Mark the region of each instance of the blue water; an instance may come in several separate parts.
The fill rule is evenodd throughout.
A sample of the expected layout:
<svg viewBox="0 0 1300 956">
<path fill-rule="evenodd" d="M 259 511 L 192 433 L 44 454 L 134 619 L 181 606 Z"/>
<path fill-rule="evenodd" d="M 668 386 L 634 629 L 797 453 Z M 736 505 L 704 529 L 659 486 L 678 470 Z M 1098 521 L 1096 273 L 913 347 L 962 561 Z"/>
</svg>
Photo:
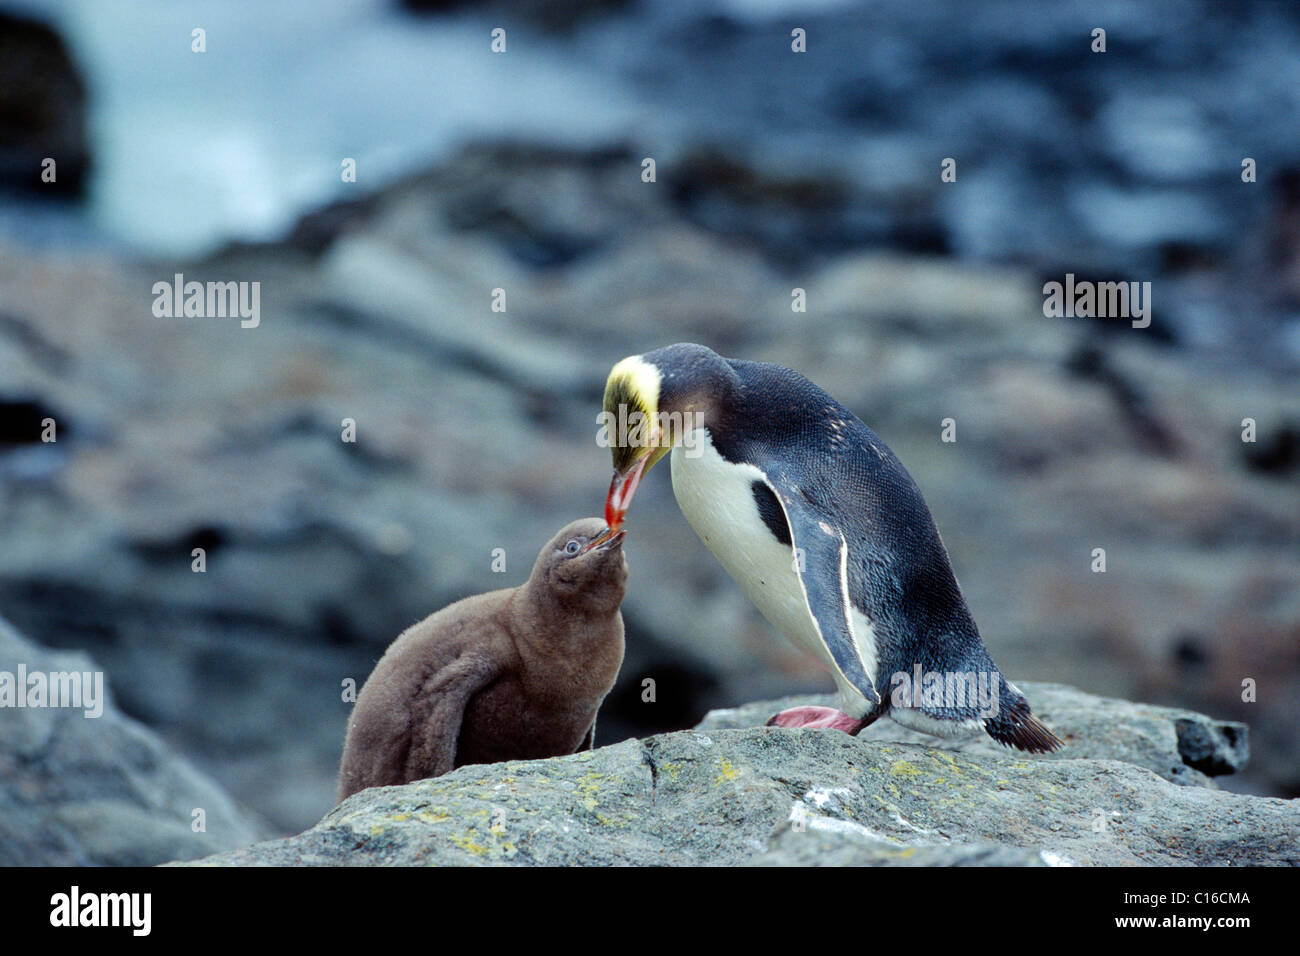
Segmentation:
<svg viewBox="0 0 1300 956">
<path fill-rule="evenodd" d="M 581 68 L 552 45 L 508 29 L 506 54 L 490 52 L 489 22 L 469 16 L 433 19 L 408 17 L 383 0 L 196 0 L 23 0 L 6 5 L 53 20 L 68 41 L 91 86 L 95 170 L 90 185 L 87 227 L 147 253 L 198 254 L 231 239 L 275 239 L 308 208 L 382 185 L 400 174 L 427 166 L 467 139 L 484 134 L 533 135 L 560 142 L 594 142 L 647 125 L 645 110 L 620 83 Z M 357 160 L 357 183 L 342 183 L 340 163 L 346 156 Z M 206 29 L 207 53 L 191 52 L 191 30 Z M 0 227 L 18 228 L 30 210 L 9 210 Z"/>
</svg>

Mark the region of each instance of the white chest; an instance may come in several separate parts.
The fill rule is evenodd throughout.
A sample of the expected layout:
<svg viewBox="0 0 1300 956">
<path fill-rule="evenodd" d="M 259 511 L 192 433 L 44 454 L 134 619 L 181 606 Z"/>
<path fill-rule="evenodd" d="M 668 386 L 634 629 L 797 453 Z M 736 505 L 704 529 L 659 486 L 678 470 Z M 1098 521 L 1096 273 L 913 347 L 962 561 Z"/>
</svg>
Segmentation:
<svg viewBox="0 0 1300 956">
<path fill-rule="evenodd" d="M 753 492 L 753 482 L 763 480 L 762 472 L 752 465 L 727 462 L 715 449 L 706 431 L 698 430 L 691 438 L 692 451 L 679 444 L 671 452 L 673 493 L 685 518 L 713 554 L 769 622 L 797 648 L 822 662 L 834 674 L 846 704 L 859 711 L 866 707 L 864 698 L 841 680 L 808 608 L 795 566 L 794 548 L 779 542 L 761 518 Z M 869 676 L 875 681 L 875 639 L 868 621 L 857 610 L 852 611 L 854 638 Z"/>
<path fill-rule="evenodd" d="M 673 491 L 684 516 L 712 553 L 773 626 L 804 651 L 815 654 L 819 645 L 794 568 L 794 549 L 777 541 L 760 516 L 752 489 L 753 481 L 762 480 L 761 471 L 750 465 L 729 463 L 715 452 L 711 443 L 703 442 L 704 453 L 698 458 L 689 458 L 680 446 L 674 448 L 671 459 Z"/>
</svg>

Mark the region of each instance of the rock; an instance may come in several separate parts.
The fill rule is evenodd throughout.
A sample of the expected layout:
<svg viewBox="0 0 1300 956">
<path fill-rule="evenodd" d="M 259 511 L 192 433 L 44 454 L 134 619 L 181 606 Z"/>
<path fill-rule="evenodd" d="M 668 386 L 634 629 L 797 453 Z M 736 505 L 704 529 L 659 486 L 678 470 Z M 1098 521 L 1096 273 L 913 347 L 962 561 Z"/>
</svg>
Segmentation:
<svg viewBox="0 0 1300 956">
<path fill-rule="evenodd" d="M 176 859 L 189 859 L 235 847 L 266 836 L 268 829 L 235 804 L 219 786 L 177 755 L 159 737 L 106 702 L 99 717 L 89 717 L 83 708 L 0 708 L 0 866 L 145 866 Z M 0 670 L 15 676 L 21 663 L 28 673 L 96 671 L 96 665 L 84 654 L 51 652 L 30 642 L 0 618 Z M 204 810 L 206 832 L 193 832 L 194 809 Z"/>
<path fill-rule="evenodd" d="M 416 339 L 424 339 L 427 348 L 520 388 L 543 394 L 595 392 L 592 382 L 599 382 L 607 370 L 591 359 L 559 343 L 537 336 L 508 313 L 499 313 L 493 335 L 485 337 L 481 325 L 464 322 L 464 315 L 485 311 L 490 299 L 491 282 L 485 279 L 478 301 L 469 301 L 459 287 L 429 277 L 426 265 L 403 256 L 402 251 L 367 239 L 345 238 L 338 241 L 326 256 L 322 267 L 336 301 L 372 310 Z"/>
<path fill-rule="evenodd" d="M 1249 758 L 1248 729 L 1245 724 L 1234 722 L 1211 722 L 1194 716 L 1175 718 L 1179 754 L 1185 764 L 1209 776 L 1216 776 L 1234 773 L 1244 768 Z"/>
<path fill-rule="evenodd" d="M 1215 788 L 1209 777 L 1235 773 L 1244 767 L 1249 755 L 1248 728 L 1239 722 L 1219 721 L 1191 711 L 1099 697 L 1064 685 L 1017 681 L 1037 716 L 1058 733 L 1068 746 L 1037 758 L 1043 760 L 1112 759 L 1143 767 L 1175 784 Z M 859 734 L 866 739 L 995 756 L 1008 751 L 980 731 L 942 740 L 907 729 L 889 719 L 881 719 Z M 697 727 L 704 731 L 761 726 L 776 712 L 802 704 L 834 705 L 833 694 L 753 703 L 737 708 L 711 711 Z"/>
<path fill-rule="evenodd" d="M 1295 472 L 1300 464 L 1300 422 L 1289 422 L 1283 424 L 1262 442 L 1243 445 L 1242 455 L 1248 467 L 1257 472 L 1284 476 Z"/>
<path fill-rule="evenodd" d="M 1029 866 L 1067 865 L 1064 860 L 1049 851 L 975 843 L 932 845 L 901 844 L 897 841 L 886 839 L 849 820 L 814 813 L 805 802 L 793 805 L 790 826 L 781 828 L 771 839 L 766 851 L 745 862 L 753 866 Z"/>
<path fill-rule="evenodd" d="M 91 163 L 87 126 L 85 84 L 62 38 L 47 25 L 0 11 L 0 186 L 38 194 L 76 195 L 82 191 Z M 56 180 L 51 183 L 41 182 L 42 164 L 47 157 L 56 160 Z"/>
<path fill-rule="evenodd" d="M 879 208 L 881 197 L 864 194 L 832 173 L 801 175 L 777 171 L 773 173 L 714 150 L 691 151 L 669 163 L 663 175 L 665 184 L 682 215 L 709 231 L 764 250 L 777 262 L 788 265 L 828 251 L 841 251 L 889 241 L 910 252 L 947 252 L 947 243 L 940 227 L 922 213 L 894 222 Z"/>
<path fill-rule="evenodd" d="M 1179 786 L 1136 764 L 1103 756 L 1108 748 L 1147 763 L 1153 748 L 1132 743 L 1164 721 L 1160 736 L 1174 736 L 1168 714 L 1120 701 L 1098 701 L 1069 688 L 1030 684 L 1029 697 L 1047 708 L 1075 754 L 1048 760 L 980 746 L 937 746 L 826 731 L 718 727 L 771 713 L 773 701 L 712 714 L 700 729 L 659 735 L 556 759 L 464 767 L 440 778 L 356 793 L 304 834 L 206 858 L 206 865 L 1027 865 L 1300 865 L 1300 805 L 1285 800 L 1230 794 L 1207 786 Z"/>
<path fill-rule="evenodd" d="M 489 0 L 399 0 L 402 7 L 416 14 L 441 14 L 476 8 L 508 15 L 550 30 L 566 30 L 592 19 L 613 14 L 627 7 L 630 0 L 498 0 L 494 3 Z"/>
</svg>

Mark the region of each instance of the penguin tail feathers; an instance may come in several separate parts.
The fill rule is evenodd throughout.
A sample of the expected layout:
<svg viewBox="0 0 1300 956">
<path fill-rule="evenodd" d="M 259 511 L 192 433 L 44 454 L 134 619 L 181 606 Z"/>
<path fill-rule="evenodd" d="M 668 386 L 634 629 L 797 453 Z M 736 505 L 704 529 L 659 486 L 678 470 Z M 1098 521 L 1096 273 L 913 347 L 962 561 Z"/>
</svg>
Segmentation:
<svg viewBox="0 0 1300 956">
<path fill-rule="evenodd" d="M 1048 753 L 1063 747 L 1064 743 L 1048 728 L 1031 713 L 1027 702 L 1022 697 L 1014 706 L 985 723 L 986 732 L 994 739 L 1006 746 L 1030 753 Z"/>
</svg>

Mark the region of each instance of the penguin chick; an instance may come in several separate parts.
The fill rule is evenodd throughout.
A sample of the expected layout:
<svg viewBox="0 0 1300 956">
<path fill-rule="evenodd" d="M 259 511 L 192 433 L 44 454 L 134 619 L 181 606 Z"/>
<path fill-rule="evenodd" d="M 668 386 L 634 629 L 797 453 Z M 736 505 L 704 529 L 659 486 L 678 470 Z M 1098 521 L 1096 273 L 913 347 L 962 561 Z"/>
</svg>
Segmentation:
<svg viewBox="0 0 1300 956">
<path fill-rule="evenodd" d="M 673 491 L 682 512 L 707 547 L 779 632 L 830 670 L 840 692 L 840 710 L 805 706 L 780 713 L 771 721 L 779 726 L 836 728 L 855 734 L 885 713 L 905 727 L 944 737 L 978 727 L 1003 744 L 1032 752 L 1054 751 L 1062 743 L 1031 714 L 1027 700 L 992 662 L 961 592 L 946 550 L 917 485 L 887 445 L 855 415 L 803 375 L 782 365 L 726 359 L 702 345 L 683 343 L 626 358 L 615 365 L 607 380 L 603 415 L 615 468 L 604 510 L 610 528 L 620 528 L 641 475 L 670 452 Z"/>
<path fill-rule="evenodd" d="M 624 532 L 608 530 L 602 521 L 591 517 L 568 524 L 541 550 L 528 580 L 521 586 L 469 597 L 446 607 L 407 629 L 387 650 L 363 686 L 349 721 L 340 771 L 339 801 L 362 789 L 439 776 L 461 765 L 565 755 L 593 747 L 597 711 L 616 679 L 624 655 L 624 631 L 620 611 L 628 574 L 622 547 Z"/>
</svg>

